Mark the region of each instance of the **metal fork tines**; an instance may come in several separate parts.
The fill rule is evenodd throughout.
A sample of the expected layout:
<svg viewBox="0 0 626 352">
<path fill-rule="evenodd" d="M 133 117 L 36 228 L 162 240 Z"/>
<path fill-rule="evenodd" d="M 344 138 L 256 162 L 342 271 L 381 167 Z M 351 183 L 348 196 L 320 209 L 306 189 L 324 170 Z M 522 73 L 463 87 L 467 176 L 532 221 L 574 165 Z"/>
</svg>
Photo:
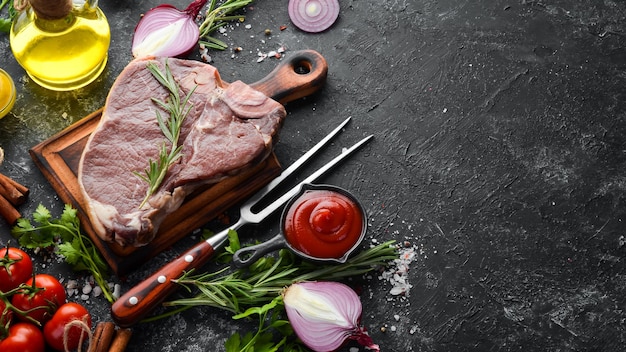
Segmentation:
<svg viewBox="0 0 626 352">
<path fill-rule="evenodd" d="M 237 230 L 244 225 L 249 224 L 258 224 L 282 206 L 292 197 L 298 192 L 302 184 L 306 183 L 310 183 L 318 179 L 341 161 L 352 154 L 371 139 L 373 135 L 367 136 L 325 164 L 289 190 L 284 193 L 278 198 L 263 208 L 256 212 L 252 210 L 255 206 L 292 174 L 304 165 L 336 136 L 340 133 L 352 118 L 349 117 L 286 169 L 277 177 L 261 189 L 240 207 L 240 219 L 228 228 L 233 230 Z M 215 247 L 220 246 L 222 242 L 228 237 L 221 233 L 207 240 Z"/>
</svg>

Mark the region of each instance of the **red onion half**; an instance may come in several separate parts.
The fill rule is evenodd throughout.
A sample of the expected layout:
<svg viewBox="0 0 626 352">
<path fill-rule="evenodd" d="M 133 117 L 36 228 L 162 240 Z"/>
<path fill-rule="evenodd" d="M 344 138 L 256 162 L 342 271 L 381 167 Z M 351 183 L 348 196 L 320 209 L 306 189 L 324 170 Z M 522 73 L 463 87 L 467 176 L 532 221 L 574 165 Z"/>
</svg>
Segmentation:
<svg viewBox="0 0 626 352">
<path fill-rule="evenodd" d="M 338 0 L 289 0 L 288 9 L 289 16 L 294 25 L 304 31 L 314 33 L 323 31 L 329 28 L 338 18 L 340 8 Z"/>
<path fill-rule="evenodd" d="M 183 12 L 172 5 L 166 4 L 160 5 L 146 12 L 139 22 L 135 29 L 132 45 L 132 53 L 135 58 L 148 56 L 165 57 L 181 57 L 188 56 L 197 44 L 199 37 L 199 28 L 195 21 L 195 19 L 202 7 L 206 4 L 207 0 L 196 0 L 189 5 Z"/>
<path fill-rule="evenodd" d="M 364 327 L 359 326 L 362 310 L 362 306 L 359 297 L 351 288 L 344 284 L 336 282 L 308 282 L 294 283 L 283 292 L 283 301 L 289 321 L 295 333 L 305 345 L 315 352 L 325 352 L 334 351 L 341 347 L 347 340 L 355 340 L 360 344 L 371 350 L 380 351 L 379 345 L 374 344 Z"/>
</svg>

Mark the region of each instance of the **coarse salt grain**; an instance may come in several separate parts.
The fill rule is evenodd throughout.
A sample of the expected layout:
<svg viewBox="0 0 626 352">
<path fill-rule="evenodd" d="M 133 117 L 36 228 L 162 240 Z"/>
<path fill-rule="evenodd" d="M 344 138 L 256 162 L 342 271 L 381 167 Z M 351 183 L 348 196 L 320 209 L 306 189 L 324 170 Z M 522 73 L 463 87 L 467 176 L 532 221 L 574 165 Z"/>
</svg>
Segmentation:
<svg viewBox="0 0 626 352">
<path fill-rule="evenodd" d="M 113 293 L 112 293 L 114 298 L 119 298 L 121 293 L 121 285 L 117 284 L 114 284 Z"/>
<path fill-rule="evenodd" d="M 414 261 L 416 256 L 415 249 L 414 247 L 406 247 L 399 250 L 399 258 L 394 260 L 391 266 L 380 275 L 379 279 L 387 281 L 392 285 L 392 287 L 389 292 L 393 296 L 403 295 L 408 298 L 410 290 L 412 287 L 408 280 L 409 264 Z"/>
</svg>

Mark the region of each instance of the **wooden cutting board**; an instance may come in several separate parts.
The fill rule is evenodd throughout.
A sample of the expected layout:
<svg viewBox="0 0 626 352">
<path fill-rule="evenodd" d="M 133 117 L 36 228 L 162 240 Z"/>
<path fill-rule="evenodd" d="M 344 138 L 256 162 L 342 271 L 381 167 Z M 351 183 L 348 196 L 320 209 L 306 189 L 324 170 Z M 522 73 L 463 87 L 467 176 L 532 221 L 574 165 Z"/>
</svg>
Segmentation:
<svg viewBox="0 0 626 352">
<path fill-rule="evenodd" d="M 274 154 L 250 170 L 201 189 L 189 195 L 179 209 L 168 216 L 162 223 L 154 240 L 144 247 L 123 247 L 115 243 L 105 242 L 98 237 L 87 216 L 86 205 L 79 188 L 77 177 L 79 161 L 88 138 L 97 126 L 102 115 L 102 108 L 32 148 L 30 154 L 35 163 L 64 203 L 72 205 L 78 212 L 83 231 L 89 236 L 112 269 L 118 275 L 127 274 L 193 231 L 252 194 L 280 174 L 281 168 Z M 307 50 L 293 53 L 264 78 L 251 86 L 283 104 L 314 93 L 324 84 L 327 73 L 327 65 L 325 60 L 318 52 Z"/>
</svg>

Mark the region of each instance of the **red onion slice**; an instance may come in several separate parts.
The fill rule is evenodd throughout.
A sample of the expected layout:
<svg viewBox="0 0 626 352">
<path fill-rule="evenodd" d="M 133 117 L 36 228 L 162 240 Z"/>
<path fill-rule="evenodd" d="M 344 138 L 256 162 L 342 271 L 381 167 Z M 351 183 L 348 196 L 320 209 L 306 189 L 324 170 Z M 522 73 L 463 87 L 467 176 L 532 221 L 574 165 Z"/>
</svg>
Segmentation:
<svg viewBox="0 0 626 352">
<path fill-rule="evenodd" d="M 172 5 L 164 4 L 156 7 L 146 12 L 136 27 L 132 44 L 132 53 L 135 58 L 149 56 L 174 57 L 181 57 L 189 54 L 197 44 L 199 36 L 199 28 L 191 14 L 186 11 L 179 10 Z"/>
<path fill-rule="evenodd" d="M 321 32 L 329 28 L 338 18 L 340 8 L 338 0 L 289 0 L 288 11 L 290 18 L 294 25 L 304 31 L 314 33 Z"/>
<path fill-rule="evenodd" d="M 374 343 L 363 327 L 359 326 L 359 322 L 362 311 L 362 307 L 359 297 L 351 288 L 344 284 L 336 282 L 303 282 L 292 284 L 283 293 L 283 301 L 291 326 L 296 334 L 304 344 L 312 350 L 318 352 L 334 351 L 343 345 L 347 339 L 351 339 L 373 351 L 380 351 L 379 346 Z"/>
</svg>

